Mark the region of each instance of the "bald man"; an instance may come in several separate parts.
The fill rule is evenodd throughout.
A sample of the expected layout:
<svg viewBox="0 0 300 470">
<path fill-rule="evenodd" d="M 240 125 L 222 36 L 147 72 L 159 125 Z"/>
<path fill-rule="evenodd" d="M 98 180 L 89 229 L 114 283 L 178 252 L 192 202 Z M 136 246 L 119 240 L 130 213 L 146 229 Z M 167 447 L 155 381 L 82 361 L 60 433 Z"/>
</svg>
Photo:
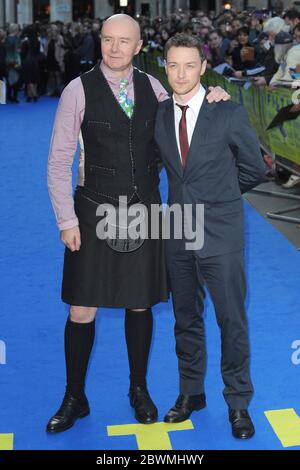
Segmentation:
<svg viewBox="0 0 300 470">
<path fill-rule="evenodd" d="M 97 237 L 96 228 L 99 219 L 96 215 L 97 206 L 106 203 L 118 206 L 120 196 L 127 196 L 128 206 L 141 202 L 149 208 L 153 203 L 160 204 L 157 148 L 154 142 L 154 123 L 158 103 L 168 98 L 167 92 L 157 80 L 132 66 L 133 59 L 140 51 L 142 44 L 138 23 L 129 16 L 121 14 L 110 17 L 104 24 L 101 35 L 101 47 L 103 60 L 91 70 L 71 82 L 65 89 L 60 100 L 55 120 L 50 149 L 48 171 L 48 186 L 61 238 L 66 247 L 65 251 L 62 288 L 62 301 L 71 306 L 65 328 L 65 349 L 67 384 L 63 401 L 59 409 L 48 423 L 46 430 L 50 433 L 57 433 L 72 427 L 76 420 L 90 414 L 89 405 L 85 393 L 85 381 L 87 368 L 95 334 L 95 315 L 98 307 L 125 308 L 125 331 L 130 373 L 129 399 L 137 420 L 145 425 L 157 421 L 157 409 L 148 392 L 146 378 L 148 359 L 152 335 L 153 322 L 151 306 L 169 300 L 162 240 L 149 239 L 133 244 L 110 243 Z M 72 163 L 79 139 L 80 151 L 77 185 L 73 199 L 72 190 Z M 230 98 L 222 89 L 214 88 L 208 96 L 210 101 Z"/>
</svg>

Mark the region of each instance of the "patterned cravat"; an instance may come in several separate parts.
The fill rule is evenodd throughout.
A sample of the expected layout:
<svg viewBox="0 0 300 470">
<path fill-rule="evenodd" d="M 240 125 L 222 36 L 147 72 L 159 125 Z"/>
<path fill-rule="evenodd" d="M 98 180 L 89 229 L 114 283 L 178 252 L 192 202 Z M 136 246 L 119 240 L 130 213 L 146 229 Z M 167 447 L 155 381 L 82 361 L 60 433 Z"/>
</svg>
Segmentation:
<svg viewBox="0 0 300 470">
<path fill-rule="evenodd" d="M 131 118 L 133 113 L 134 105 L 133 100 L 129 98 L 127 89 L 126 88 L 128 84 L 129 83 L 127 79 L 122 79 L 120 80 L 119 89 L 119 97 L 118 102 L 119 100 L 120 105 L 128 117 Z"/>
<path fill-rule="evenodd" d="M 185 167 L 188 154 L 189 150 L 188 136 L 187 132 L 186 113 L 187 110 L 189 106 L 187 104 L 186 106 L 180 105 L 176 103 L 176 105 L 180 108 L 182 112 L 182 116 L 179 125 L 179 140 L 181 152 L 182 162 L 183 167 Z"/>
</svg>

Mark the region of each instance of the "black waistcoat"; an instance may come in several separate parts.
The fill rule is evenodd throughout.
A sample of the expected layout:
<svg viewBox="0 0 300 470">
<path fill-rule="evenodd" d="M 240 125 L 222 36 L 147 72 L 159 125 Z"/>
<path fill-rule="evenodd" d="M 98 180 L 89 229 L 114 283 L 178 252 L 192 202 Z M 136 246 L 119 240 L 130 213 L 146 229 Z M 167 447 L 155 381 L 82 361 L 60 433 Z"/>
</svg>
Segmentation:
<svg viewBox="0 0 300 470">
<path fill-rule="evenodd" d="M 129 202 L 137 197 L 141 200 L 146 200 L 153 190 L 158 186 L 159 180 L 157 167 L 158 155 L 154 139 L 154 123 L 158 103 L 150 82 L 146 74 L 134 68 L 133 74 L 135 101 L 133 117 L 129 119 L 119 104 L 108 84 L 98 64 L 93 69 L 81 76 L 84 90 L 86 103 L 84 119 L 81 127 L 85 153 L 85 169 L 84 188 L 113 203 L 117 203 L 119 196 L 126 195 Z"/>
</svg>

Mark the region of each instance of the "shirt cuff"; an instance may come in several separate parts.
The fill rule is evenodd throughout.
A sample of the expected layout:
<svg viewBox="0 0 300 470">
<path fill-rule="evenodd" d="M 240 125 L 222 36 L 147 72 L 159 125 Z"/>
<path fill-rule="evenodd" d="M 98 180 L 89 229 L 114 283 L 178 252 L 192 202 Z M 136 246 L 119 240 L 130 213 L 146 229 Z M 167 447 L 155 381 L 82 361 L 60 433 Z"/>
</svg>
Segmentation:
<svg viewBox="0 0 300 470">
<path fill-rule="evenodd" d="M 60 231 L 69 229 L 73 228 L 77 226 L 79 226 L 79 222 L 77 218 L 75 218 L 68 221 L 58 224 L 58 227 Z"/>
</svg>

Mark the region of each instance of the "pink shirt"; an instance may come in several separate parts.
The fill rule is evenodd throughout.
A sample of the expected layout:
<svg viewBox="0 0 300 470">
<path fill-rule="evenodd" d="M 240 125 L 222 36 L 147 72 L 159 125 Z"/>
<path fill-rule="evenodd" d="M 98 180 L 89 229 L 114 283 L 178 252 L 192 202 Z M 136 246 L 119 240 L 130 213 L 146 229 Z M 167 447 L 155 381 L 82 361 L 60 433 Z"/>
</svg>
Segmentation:
<svg viewBox="0 0 300 470">
<path fill-rule="evenodd" d="M 81 144 L 81 150 L 79 159 L 78 178 L 78 184 L 82 185 L 84 181 L 83 172 L 84 161 L 83 156 L 83 150 L 81 134 L 81 126 L 84 118 L 85 108 L 85 96 L 83 87 L 80 76 L 69 83 L 62 93 L 56 114 L 50 147 L 48 163 L 48 185 L 50 196 L 59 230 L 69 229 L 79 225 L 75 212 L 74 207 L 72 184 L 72 165 L 79 140 Z M 118 98 L 118 94 L 120 78 L 115 76 L 102 61 L 100 67 L 104 75 L 116 98 Z M 169 97 L 167 92 L 156 78 L 150 75 L 148 75 L 151 84 L 158 101 L 163 101 Z M 127 89 L 130 98 L 134 100 L 133 69 L 131 66 L 128 76 L 123 78 L 127 78 L 129 82 Z"/>
</svg>

